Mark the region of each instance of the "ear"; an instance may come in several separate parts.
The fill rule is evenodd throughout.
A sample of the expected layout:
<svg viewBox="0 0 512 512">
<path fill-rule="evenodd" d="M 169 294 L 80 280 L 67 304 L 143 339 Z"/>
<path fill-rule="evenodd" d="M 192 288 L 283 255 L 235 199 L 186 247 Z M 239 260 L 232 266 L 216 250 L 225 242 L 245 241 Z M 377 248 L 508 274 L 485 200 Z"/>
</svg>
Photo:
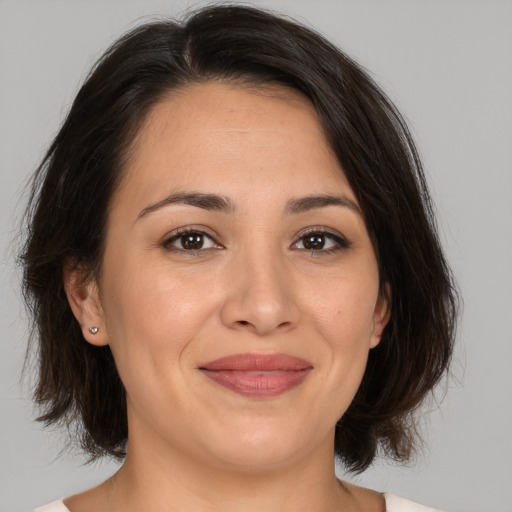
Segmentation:
<svg viewBox="0 0 512 512">
<path fill-rule="evenodd" d="M 81 327 L 82 333 L 86 341 L 96 346 L 103 346 L 108 345 L 109 341 L 104 320 L 104 315 L 99 296 L 99 289 L 96 280 L 87 276 L 85 270 L 79 266 L 75 265 L 68 265 L 64 268 L 63 275 L 64 286 L 68 301 L 75 317 Z"/>
<path fill-rule="evenodd" d="M 370 349 L 375 348 L 380 343 L 382 334 L 389 320 L 390 316 L 391 294 L 389 285 L 386 285 L 379 295 L 377 299 L 373 316 L 373 327 L 370 340 Z"/>
</svg>

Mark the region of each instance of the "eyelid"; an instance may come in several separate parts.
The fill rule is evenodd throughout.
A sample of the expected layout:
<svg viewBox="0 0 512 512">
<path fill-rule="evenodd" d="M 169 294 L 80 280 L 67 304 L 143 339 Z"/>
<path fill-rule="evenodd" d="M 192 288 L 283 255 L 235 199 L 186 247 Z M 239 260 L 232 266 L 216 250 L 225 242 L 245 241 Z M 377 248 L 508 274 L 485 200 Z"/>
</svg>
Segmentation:
<svg viewBox="0 0 512 512">
<path fill-rule="evenodd" d="M 295 236 L 295 240 L 292 244 L 292 249 L 303 238 L 308 235 L 315 234 L 320 234 L 329 237 L 337 242 L 337 246 L 333 248 L 329 249 L 315 251 L 307 249 L 299 249 L 311 253 L 317 253 L 319 254 L 333 252 L 350 248 L 352 244 L 346 237 L 338 231 L 324 226 L 313 226 L 305 229 Z"/>
<path fill-rule="evenodd" d="M 166 234 L 164 238 L 160 244 L 165 250 L 173 252 L 186 253 L 190 255 L 208 251 L 212 249 L 220 249 L 225 247 L 218 242 L 218 237 L 216 234 L 212 234 L 211 230 L 203 226 L 197 226 L 193 225 L 191 226 L 185 226 L 177 228 Z M 182 236 L 187 234 L 199 234 L 208 238 L 213 242 L 216 247 L 210 248 L 191 250 L 181 249 L 177 247 L 173 247 L 171 244 Z"/>
</svg>

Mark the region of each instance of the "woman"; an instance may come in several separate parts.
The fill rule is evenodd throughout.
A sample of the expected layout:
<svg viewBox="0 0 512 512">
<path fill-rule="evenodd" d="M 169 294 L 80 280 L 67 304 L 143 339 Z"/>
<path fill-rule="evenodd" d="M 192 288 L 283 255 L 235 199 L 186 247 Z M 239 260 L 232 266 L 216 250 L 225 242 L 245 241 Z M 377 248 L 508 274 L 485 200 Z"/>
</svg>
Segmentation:
<svg viewBox="0 0 512 512">
<path fill-rule="evenodd" d="M 92 458 L 110 455 L 124 461 L 118 473 L 98 487 L 39 509 L 47 511 L 180 511 L 187 510 L 421 511 L 430 510 L 392 495 L 360 488 L 338 480 L 334 472 L 335 455 L 349 471 L 361 472 L 370 465 L 379 449 L 396 460 L 407 461 L 415 444 L 414 412 L 446 371 L 452 350 L 455 302 L 450 272 L 440 249 L 421 166 L 405 124 L 388 99 L 355 63 L 311 30 L 257 9 L 219 6 L 196 11 L 184 24 L 161 22 L 138 27 L 109 49 L 85 82 L 35 177 L 28 216 L 28 237 L 24 253 L 25 291 L 38 335 L 40 371 L 35 400 L 45 409 L 40 421 L 75 425 L 74 436 Z"/>
</svg>

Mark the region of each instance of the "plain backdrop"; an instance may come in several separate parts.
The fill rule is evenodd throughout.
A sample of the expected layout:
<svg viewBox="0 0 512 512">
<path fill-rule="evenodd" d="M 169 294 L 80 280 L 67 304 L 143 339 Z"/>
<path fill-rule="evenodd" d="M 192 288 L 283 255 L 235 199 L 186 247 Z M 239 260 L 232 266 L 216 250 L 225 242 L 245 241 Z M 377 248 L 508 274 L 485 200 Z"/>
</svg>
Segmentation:
<svg viewBox="0 0 512 512">
<path fill-rule="evenodd" d="M 453 369 L 445 398 L 439 405 L 432 403 L 425 421 L 427 446 L 423 455 L 407 469 L 380 462 L 355 481 L 379 490 L 388 490 L 452 512 L 512 512 L 512 99 L 512 2 L 504 0 L 331 0 L 269 0 L 252 3 L 286 13 L 319 30 L 366 67 L 406 115 L 424 160 L 438 213 L 443 242 L 457 278 L 464 302 Z M 109 43 L 128 29 L 157 15 L 175 15 L 205 2 L 162 0 L 0 0 L 0 215 L 2 243 L 0 313 L 0 511 L 20 512 L 99 483 L 116 469 L 112 462 L 86 466 L 79 455 L 60 454 L 64 438 L 60 432 L 44 432 L 33 420 L 36 414 L 30 402 L 30 368 L 25 382 L 20 381 L 27 334 L 26 320 L 20 297 L 13 240 L 25 200 L 22 188 L 59 126 L 88 68 Z"/>
</svg>

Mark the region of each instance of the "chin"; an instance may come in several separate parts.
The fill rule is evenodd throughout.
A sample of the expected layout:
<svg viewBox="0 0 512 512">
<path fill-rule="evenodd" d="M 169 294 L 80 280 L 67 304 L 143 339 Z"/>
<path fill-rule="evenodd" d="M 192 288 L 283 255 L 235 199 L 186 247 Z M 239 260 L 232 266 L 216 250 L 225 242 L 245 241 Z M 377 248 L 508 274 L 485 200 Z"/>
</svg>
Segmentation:
<svg viewBox="0 0 512 512">
<path fill-rule="evenodd" d="M 312 436 L 306 437 L 303 430 L 298 428 L 299 423 L 294 423 L 291 427 L 280 422 L 258 421 L 253 421 L 244 427 L 240 425 L 231 425 L 229 429 L 223 430 L 221 439 L 214 435 L 209 438 L 212 443 L 210 453 L 225 467 L 230 467 L 237 471 L 254 473 L 279 469 L 293 462 L 303 454 L 309 453 L 308 446 L 311 442 Z"/>
<path fill-rule="evenodd" d="M 245 446 L 236 451 L 232 449 L 226 452 L 217 453 L 217 466 L 239 473 L 254 475 L 259 473 L 264 474 L 268 474 L 274 471 L 280 470 L 291 464 L 297 457 L 296 448 L 284 449 L 270 444 L 264 447 L 249 447 Z"/>
</svg>

